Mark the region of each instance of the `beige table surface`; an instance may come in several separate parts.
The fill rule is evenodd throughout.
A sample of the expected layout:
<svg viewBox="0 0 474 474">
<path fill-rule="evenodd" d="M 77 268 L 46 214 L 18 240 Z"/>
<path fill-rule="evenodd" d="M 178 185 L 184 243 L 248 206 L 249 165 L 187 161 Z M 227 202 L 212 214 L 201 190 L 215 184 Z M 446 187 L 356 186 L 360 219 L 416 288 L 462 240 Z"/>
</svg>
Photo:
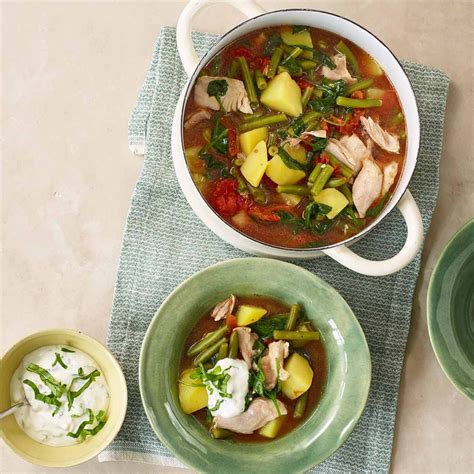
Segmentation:
<svg viewBox="0 0 474 474">
<path fill-rule="evenodd" d="M 121 2 L 34 2 L 1 3 L 2 60 L 1 73 L 2 95 L 2 287 L 1 354 L 17 340 L 33 332 L 50 327 L 74 327 L 105 341 L 123 229 L 131 195 L 143 160 L 130 154 L 127 145 L 127 120 L 145 75 L 161 25 L 175 25 L 185 1 Z M 454 231 L 474 215 L 473 130 L 473 3 L 469 1 L 394 1 L 260 1 L 267 10 L 295 6 L 319 8 L 350 17 L 382 38 L 397 56 L 443 69 L 451 78 L 447 110 L 438 204 L 424 249 L 422 269 L 414 299 L 412 324 L 402 378 L 392 462 L 392 472 L 474 472 L 474 405 L 452 387 L 441 371 L 430 345 L 427 330 L 425 304 L 428 281 L 436 259 Z M 197 29 L 221 33 L 243 18 L 226 5 L 217 5 L 212 16 L 203 11 L 196 19 Z M 133 463 L 99 463 L 95 459 L 68 472 L 172 472 L 168 469 Z M 1 443 L 1 472 L 45 472 L 49 470 L 25 463 Z"/>
</svg>

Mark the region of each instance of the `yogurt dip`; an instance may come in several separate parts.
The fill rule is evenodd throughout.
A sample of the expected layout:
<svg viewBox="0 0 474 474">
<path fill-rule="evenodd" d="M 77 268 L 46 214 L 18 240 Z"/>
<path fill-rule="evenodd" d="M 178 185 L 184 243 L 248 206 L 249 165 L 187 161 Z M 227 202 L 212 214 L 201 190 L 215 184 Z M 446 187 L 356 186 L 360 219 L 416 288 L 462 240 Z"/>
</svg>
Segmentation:
<svg viewBox="0 0 474 474">
<path fill-rule="evenodd" d="M 23 431 L 34 440 L 49 446 L 66 446 L 80 443 L 87 437 L 96 435 L 106 422 L 106 414 L 109 402 L 109 390 L 105 379 L 95 361 L 82 351 L 69 346 L 52 345 L 42 347 L 26 355 L 15 372 L 10 384 L 10 392 L 12 404 L 19 402 L 26 397 L 27 403 L 15 412 L 16 421 Z"/>
</svg>

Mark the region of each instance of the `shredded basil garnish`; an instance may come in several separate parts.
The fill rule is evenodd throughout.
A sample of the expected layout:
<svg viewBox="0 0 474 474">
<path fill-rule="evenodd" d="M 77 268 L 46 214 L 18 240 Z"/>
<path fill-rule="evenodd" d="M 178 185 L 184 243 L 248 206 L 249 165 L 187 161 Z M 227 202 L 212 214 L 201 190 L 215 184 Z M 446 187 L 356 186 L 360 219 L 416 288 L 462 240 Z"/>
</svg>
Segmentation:
<svg viewBox="0 0 474 474">
<path fill-rule="evenodd" d="M 48 395 L 41 393 L 39 389 L 34 382 L 28 379 L 24 379 L 23 383 L 28 386 L 32 389 L 34 393 L 35 399 L 40 401 L 46 404 L 52 405 L 57 407 L 53 413 L 53 416 L 58 412 L 62 404 L 56 397 L 53 393 L 48 394 Z"/>
<path fill-rule="evenodd" d="M 69 348 L 62 347 L 61 350 L 63 352 L 71 353 L 75 353 L 75 351 L 73 350 L 67 349 Z"/>
<path fill-rule="evenodd" d="M 33 363 L 30 363 L 27 368 L 27 371 L 37 374 L 45 385 L 53 392 L 54 396 L 59 398 L 64 393 L 66 389 L 66 385 L 61 383 L 54 378 L 48 371 L 37 365 Z"/>
<path fill-rule="evenodd" d="M 70 410 L 73 404 L 75 398 L 79 397 L 95 380 L 96 378 L 100 376 L 100 372 L 96 369 L 84 376 L 84 372 L 82 368 L 79 368 L 78 372 L 78 376 L 73 378 L 69 387 L 67 394 L 68 406 L 68 410 Z M 86 382 L 82 385 L 80 389 L 76 391 L 72 390 L 74 383 L 79 380 L 86 380 Z"/>
<path fill-rule="evenodd" d="M 201 380 L 208 390 L 211 395 L 216 389 L 220 396 L 224 398 L 232 398 L 231 394 L 227 392 L 227 385 L 230 379 L 230 374 L 226 373 L 233 367 L 231 366 L 227 367 L 226 369 L 222 370 L 220 366 L 216 366 L 211 370 L 207 371 L 201 363 L 195 373 L 191 374 L 189 378 Z"/>
<path fill-rule="evenodd" d="M 55 353 L 56 358 L 52 365 L 53 368 L 56 364 L 58 364 L 65 369 L 69 368 L 68 367 L 64 362 L 62 359 L 60 354 L 59 353 Z"/>
<path fill-rule="evenodd" d="M 87 413 L 89 414 L 89 418 L 81 423 L 75 433 L 69 431 L 66 435 L 76 439 L 80 436 L 83 440 L 89 435 L 93 436 L 99 432 L 102 429 L 106 422 L 105 417 L 105 411 L 101 410 L 94 416 L 92 409 L 87 409 Z M 98 423 L 94 428 L 90 429 L 86 429 L 86 426 L 94 423 L 95 419 Z"/>
</svg>

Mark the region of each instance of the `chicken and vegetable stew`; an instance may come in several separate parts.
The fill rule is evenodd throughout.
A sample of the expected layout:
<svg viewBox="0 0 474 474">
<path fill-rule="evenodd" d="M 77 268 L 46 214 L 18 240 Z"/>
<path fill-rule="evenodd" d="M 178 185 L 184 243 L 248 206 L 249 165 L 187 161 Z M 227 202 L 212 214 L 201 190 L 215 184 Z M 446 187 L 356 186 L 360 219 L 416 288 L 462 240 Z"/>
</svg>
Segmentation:
<svg viewBox="0 0 474 474">
<path fill-rule="evenodd" d="M 289 306 L 273 298 L 258 296 L 237 298 L 232 294 L 227 299 L 217 304 L 212 311 L 201 319 L 190 335 L 185 345 L 185 353 L 181 362 L 181 373 L 178 383 L 179 402 L 184 413 L 194 415 L 209 431 L 211 436 L 217 439 L 231 438 L 237 441 L 263 441 L 282 436 L 292 430 L 307 418 L 321 397 L 326 377 L 327 366 L 325 353 L 319 333 L 305 317 L 303 309 L 297 304 Z"/>
<path fill-rule="evenodd" d="M 264 243 L 287 248 L 315 248 L 340 242 L 358 233 L 377 217 L 389 200 L 403 167 L 406 145 L 406 133 L 403 111 L 394 87 L 375 60 L 357 46 L 329 32 L 303 26 L 282 26 L 252 33 L 225 47 L 201 70 L 185 108 L 184 141 L 187 162 L 195 183 L 208 204 L 228 223 L 243 233 Z"/>
</svg>

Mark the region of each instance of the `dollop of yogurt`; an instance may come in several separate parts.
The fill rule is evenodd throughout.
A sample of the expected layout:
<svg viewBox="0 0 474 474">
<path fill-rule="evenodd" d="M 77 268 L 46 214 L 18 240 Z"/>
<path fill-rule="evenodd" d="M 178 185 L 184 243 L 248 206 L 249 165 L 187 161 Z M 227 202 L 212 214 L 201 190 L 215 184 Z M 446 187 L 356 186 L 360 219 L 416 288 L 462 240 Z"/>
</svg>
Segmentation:
<svg viewBox="0 0 474 474">
<path fill-rule="evenodd" d="M 206 389 L 208 393 L 208 406 L 213 416 L 221 416 L 225 418 L 229 418 L 239 415 L 245 411 L 245 398 L 248 392 L 248 388 L 249 370 L 247 364 L 242 360 L 230 358 L 224 358 L 217 362 L 215 366 L 207 373 L 220 374 L 219 381 L 214 383 L 210 382 L 206 384 Z M 229 376 L 226 383 L 221 384 L 227 374 Z M 220 371 L 215 369 L 219 367 Z"/>
<path fill-rule="evenodd" d="M 12 378 L 10 385 L 11 404 L 21 401 L 26 397 L 28 403 L 15 412 L 16 421 L 23 431 L 34 440 L 50 446 L 63 446 L 72 445 L 83 441 L 84 436 L 79 435 L 75 437 L 69 434 L 77 434 L 83 422 L 93 420 L 82 428 L 91 431 L 104 421 L 109 402 L 109 389 L 100 369 L 94 360 L 82 351 L 69 346 L 43 346 L 25 356 Z M 63 387 L 54 396 L 55 386 Z M 52 398 L 44 398 L 53 395 L 53 404 L 46 402 Z M 94 371 L 98 371 L 99 375 L 89 377 Z M 88 386 L 82 390 L 80 389 L 92 379 Z"/>
</svg>

